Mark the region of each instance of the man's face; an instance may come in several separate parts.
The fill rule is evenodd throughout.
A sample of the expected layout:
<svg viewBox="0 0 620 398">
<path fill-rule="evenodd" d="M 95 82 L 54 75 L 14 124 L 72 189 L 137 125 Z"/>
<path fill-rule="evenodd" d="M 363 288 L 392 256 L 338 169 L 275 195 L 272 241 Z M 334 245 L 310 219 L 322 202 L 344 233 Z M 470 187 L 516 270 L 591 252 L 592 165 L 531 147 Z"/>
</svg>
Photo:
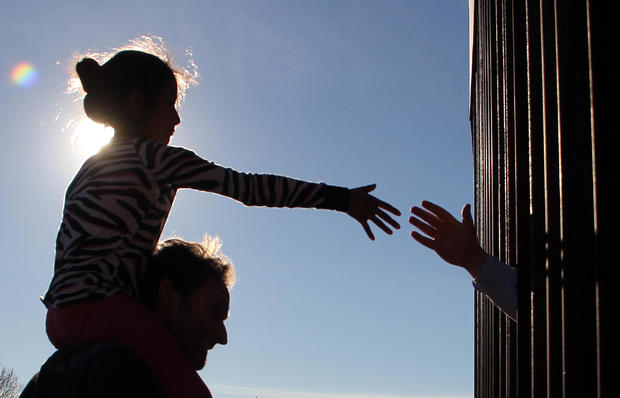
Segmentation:
<svg viewBox="0 0 620 398">
<path fill-rule="evenodd" d="M 205 365 L 208 351 L 217 344 L 227 344 L 227 334 L 224 322 L 228 318 L 230 296 L 228 290 L 223 282 L 215 279 L 207 279 L 203 284 L 184 299 L 180 300 L 177 310 L 168 318 L 168 327 L 196 370 L 202 369 Z"/>
</svg>

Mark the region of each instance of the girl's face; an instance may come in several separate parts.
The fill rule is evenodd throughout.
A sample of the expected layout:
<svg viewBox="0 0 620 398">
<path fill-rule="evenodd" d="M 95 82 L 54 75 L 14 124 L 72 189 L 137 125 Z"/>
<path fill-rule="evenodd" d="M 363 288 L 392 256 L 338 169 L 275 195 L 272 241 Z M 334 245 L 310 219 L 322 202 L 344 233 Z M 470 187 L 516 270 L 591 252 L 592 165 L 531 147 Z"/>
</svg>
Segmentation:
<svg viewBox="0 0 620 398">
<path fill-rule="evenodd" d="M 175 79 L 171 79 L 159 92 L 152 108 L 148 109 L 145 114 L 145 136 L 168 146 L 170 138 L 173 134 L 176 126 L 180 123 L 180 118 L 176 109 L 175 105 L 177 98 L 177 85 Z"/>
</svg>

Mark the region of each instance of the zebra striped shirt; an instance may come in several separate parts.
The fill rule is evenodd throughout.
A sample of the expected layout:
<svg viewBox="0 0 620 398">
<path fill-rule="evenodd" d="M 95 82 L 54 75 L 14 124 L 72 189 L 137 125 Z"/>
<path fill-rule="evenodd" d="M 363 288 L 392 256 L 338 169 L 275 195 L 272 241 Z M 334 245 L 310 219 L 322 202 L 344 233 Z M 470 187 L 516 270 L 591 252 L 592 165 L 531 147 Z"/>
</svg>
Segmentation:
<svg viewBox="0 0 620 398">
<path fill-rule="evenodd" d="M 62 222 L 57 236 L 54 275 L 43 302 L 48 308 L 95 300 L 123 293 L 139 298 L 139 285 L 148 260 L 160 237 L 178 188 L 190 188 L 224 195 L 250 206 L 320 208 L 345 211 L 348 205 L 348 189 L 302 181 L 280 176 L 242 173 L 216 165 L 199 157 L 193 152 L 183 148 L 167 146 L 146 138 L 117 138 L 86 161 L 67 189 Z"/>
</svg>

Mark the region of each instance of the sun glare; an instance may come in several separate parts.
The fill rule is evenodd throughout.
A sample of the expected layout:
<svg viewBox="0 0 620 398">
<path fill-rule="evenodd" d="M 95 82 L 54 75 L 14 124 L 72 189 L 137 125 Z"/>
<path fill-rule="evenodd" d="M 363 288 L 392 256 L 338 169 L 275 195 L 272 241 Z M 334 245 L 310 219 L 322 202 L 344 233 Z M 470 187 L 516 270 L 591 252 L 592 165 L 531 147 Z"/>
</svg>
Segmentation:
<svg viewBox="0 0 620 398">
<path fill-rule="evenodd" d="M 114 131 L 111 127 L 105 127 L 104 125 L 96 123 L 84 115 L 76 124 L 72 137 L 72 144 L 75 151 L 87 156 L 93 156 L 101 147 L 109 142 L 113 135 Z"/>
</svg>

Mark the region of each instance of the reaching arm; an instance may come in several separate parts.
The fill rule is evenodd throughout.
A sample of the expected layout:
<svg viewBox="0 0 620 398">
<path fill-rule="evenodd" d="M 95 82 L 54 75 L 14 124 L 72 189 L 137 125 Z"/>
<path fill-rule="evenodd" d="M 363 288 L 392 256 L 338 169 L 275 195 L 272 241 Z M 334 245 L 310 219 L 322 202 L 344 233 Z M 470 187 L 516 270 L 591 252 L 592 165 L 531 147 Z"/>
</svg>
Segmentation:
<svg viewBox="0 0 620 398">
<path fill-rule="evenodd" d="M 411 210 L 413 215 L 409 218 L 410 223 L 416 227 L 427 236 L 423 235 L 416 231 L 411 232 L 412 237 L 421 244 L 433 250 L 448 263 L 465 268 L 471 276 L 474 282 L 474 286 L 485 294 L 505 313 L 515 321 L 517 314 L 517 278 L 516 269 L 505 264 L 486 253 L 479 244 L 474 227 L 469 204 L 464 206 L 462 213 L 462 222 L 460 222 L 443 208 L 431 202 L 423 201 L 422 208 L 414 206 Z"/>
<path fill-rule="evenodd" d="M 400 213 L 397 209 L 369 194 L 377 185 L 372 185 L 351 189 L 304 181 L 282 176 L 262 174 L 241 173 L 229 168 L 222 167 L 201 158 L 192 152 L 182 148 L 168 147 L 161 146 L 153 157 L 158 165 L 155 175 L 160 184 L 170 184 L 177 188 L 191 188 L 221 194 L 242 202 L 248 206 L 295 207 L 330 209 L 345 212 L 360 223 L 370 239 L 374 241 L 374 236 L 367 223 L 371 221 L 386 233 L 391 235 L 392 231 L 387 224 L 396 229 L 400 228 L 399 224 L 388 215 L 386 211 L 398 216 Z"/>
<path fill-rule="evenodd" d="M 416 231 L 411 232 L 412 237 L 421 244 L 435 251 L 442 259 L 451 264 L 463 267 L 469 272 L 472 278 L 476 278 L 487 255 L 478 242 L 475 231 L 469 205 L 465 205 L 462 211 L 463 222 L 459 222 L 451 214 L 441 207 L 429 201 L 423 201 L 422 205 L 425 209 L 414 206 L 411 210 L 413 215 L 408 221 L 429 237 L 426 237 Z"/>
</svg>

